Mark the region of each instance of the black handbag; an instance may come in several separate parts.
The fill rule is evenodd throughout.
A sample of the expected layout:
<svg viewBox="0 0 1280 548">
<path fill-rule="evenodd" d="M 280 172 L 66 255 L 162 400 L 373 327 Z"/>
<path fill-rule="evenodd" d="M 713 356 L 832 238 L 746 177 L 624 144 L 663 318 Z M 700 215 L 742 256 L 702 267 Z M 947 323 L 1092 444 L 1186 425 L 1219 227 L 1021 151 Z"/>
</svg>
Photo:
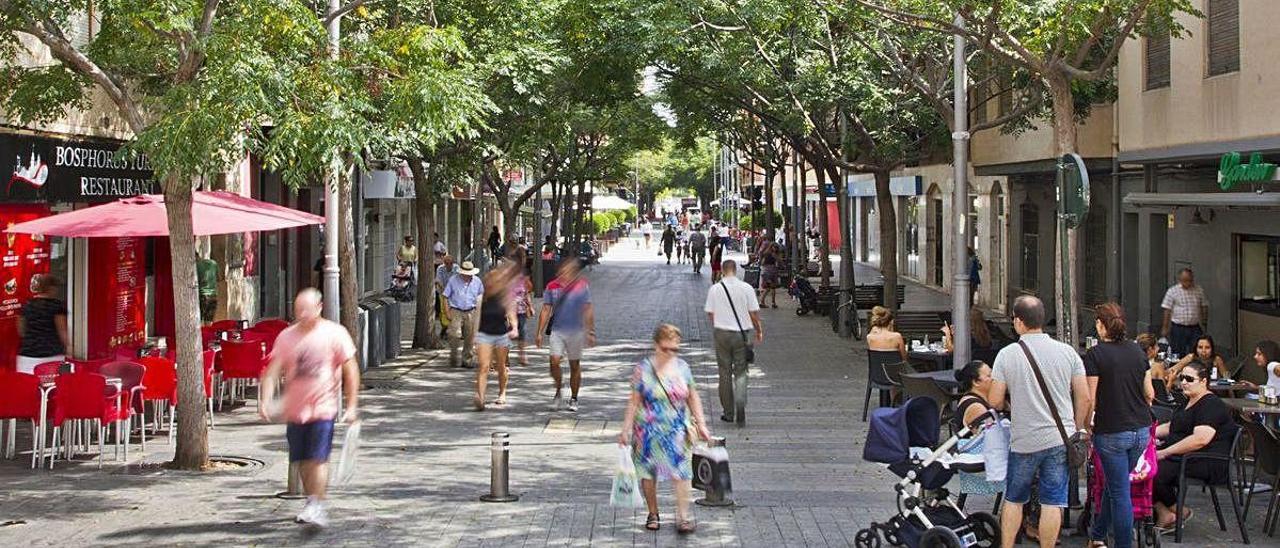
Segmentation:
<svg viewBox="0 0 1280 548">
<path fill-rule="evenodd" d="M 747 363 L 754 363 L 755 356 L 753 347 L 750 343 L 744 330 L 740 320 L 736 313 L 736 308 L 733 303 L 732 297 L 723 281 L 720 284 L 725 293 L 735 320 L 739 328 L 739 332 L 743 340 L 746 347 L 745 355 Z"/>
<path fill-rule="evenodd" d="M 1065 447 L 1069 466 L 1073 470 L 1083 465 L 1088 460 L 1088 443 L 1084 438 L 1082 432 L 1078 431 L 1068 437 L 1055 403 L 1051 396 L 1038 363 L 1025 343 L 1021 340 L 1017 342 L 1027 357 L 1036 378 L 1042 394 L 1046 401 Z"/>
</svg>

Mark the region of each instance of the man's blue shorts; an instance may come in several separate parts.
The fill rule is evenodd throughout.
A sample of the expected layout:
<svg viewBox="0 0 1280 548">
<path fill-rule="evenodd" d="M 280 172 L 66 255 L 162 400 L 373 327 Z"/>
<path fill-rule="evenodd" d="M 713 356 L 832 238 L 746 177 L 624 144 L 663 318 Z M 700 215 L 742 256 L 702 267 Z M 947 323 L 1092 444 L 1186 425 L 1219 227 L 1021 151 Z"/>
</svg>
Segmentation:
<svg viewBox="0 0 1280 548">
<path fill-rule="evenodd" d="M 1032 484 L 1039 477 L 1039 501 L 1042 506 L 1057 507 L 1067 507 L 1068 499 L 1069 470 L 1065 446 L 1055 447 L 1031 453 L 1010 452 L 1006 482 L 1005 500 L 1012 503 L 1024 504 L 1030 501 Z"/>
<path fill-rule="evenodd" d="M 289 454 L 290 462 L 309 461 L 327 462 L 331 451 L 334 429 L 334 420 L 330 419 L 304 423 L 288 423 L 286 432 L 289 448 Z"/>
</svg>

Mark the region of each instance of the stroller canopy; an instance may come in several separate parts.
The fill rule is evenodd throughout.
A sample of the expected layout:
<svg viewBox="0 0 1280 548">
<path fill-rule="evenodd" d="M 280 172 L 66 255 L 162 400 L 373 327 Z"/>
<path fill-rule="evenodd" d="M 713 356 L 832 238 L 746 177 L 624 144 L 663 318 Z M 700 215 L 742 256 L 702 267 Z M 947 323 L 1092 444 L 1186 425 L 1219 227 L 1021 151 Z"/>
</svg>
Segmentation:
<svg viewBox="0 0 1280 548">
<path fill-rule="evenodd" d="M 863 460 L 885 464 L 893 464 L 909 460 L 911 447 L 933 448 L 938 442 L 941 424 L 938 405 L 932 398 L 920 397 L 907 400 L 903 405 L 897 408 L 881 408 L 873 411 L 864 448 Z"/>
</svg>

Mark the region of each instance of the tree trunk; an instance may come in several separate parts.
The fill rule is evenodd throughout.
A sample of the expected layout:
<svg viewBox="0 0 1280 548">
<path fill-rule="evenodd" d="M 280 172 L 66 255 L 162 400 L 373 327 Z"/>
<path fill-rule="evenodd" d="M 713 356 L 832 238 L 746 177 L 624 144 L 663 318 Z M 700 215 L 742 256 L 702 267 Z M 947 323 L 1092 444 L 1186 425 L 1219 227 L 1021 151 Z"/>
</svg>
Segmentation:
<svg viewBox="0 0 1280 548">
<path fill-rule="evenodd" d="M 827 166 L 829 178 L 840 181 L 837 185 L 837 194 L 839 221 L 841 240 L 840 251 L 841 263 L 840 280 L 839 285 L 843 292 L 839 301 L 843 304 L 852 301 L 854 284 L 855 285 L 851 231 L 851 215 L 846 184 L 844 184 L 840 169 L 833 164 Z M 847 337 L 852 335 L 850 328 L 852 324 L 850 314 L 856 314 L 856 308 L 851 305 L 841 309 L 839 316 L 840 336 Z"/>
<path fill-rule="evenodd" d="M 355 231 L 353 208 L 358 207 L 353 200 L 353 184 L 348 167 L 344 165 L 343 172 L 336 178 L 339 185 L 340 226 L 339 237 L 339 266 L 342 273 L 340 277 L 340 315 L 341 323 L 355 340 L 359 340 L 358 311 L 358 302 L 359 294 L 358 281 L 359 277 L 356 256 Z"/>
<path fill-rule="evenodd" d="M 417 262 L 418 278 L 416 292 L 416 313 L 412 347 L 428 349 L 438 347 L 440 343 L 436 325 L 435 268 L 433 251 L 425 248 L 428 242 L 434 247 L 433 229 L 435 224 L 435 213 L 434 208 L 437 199 L 432 181 L 427 174 L 422 158 L 408 158 L 409 167 L 414 179 L 415 193 L 414 213 L 418 231 L 417 241 L 422 243 Z"/>
<path fill-rule="evenodd" d="M 773 186 L 776 175 L 778 174 L 771 157 L 766 163 L 765 184 L 764 192 L 765 204 L 764 222 L 765 230 L 765 235 L 768 241 L 776 241 L 776 227 L 774 215 L 774 191 Z"/>
<path fill-rule="evenodd" d="M 559 226 L 559 222 L 561 218 L 561 198 L 562 200 L 561 186 L 559 181 L 551 181 L 552 195 L 549 206 L 550 208 L 550 214 L 549 233 L 544 236 L 550 236 L 553 242 L 557 241 L 560 234 Z M 537 245 L 542 246 L 544 242 L 538 242 Z M 539 253 L 542 247 L 538 247 Z"/>
<path fill-rule="evenodd" d="M 890 190 L 890 170 L 881 170 L 874 172 L 876 191 L 877 212 L 879 219 L 880 268 L 883 279 L 883 300 L 885 307 L 897 311 L 896 287 L 898 282 L 898 261 L 896 218 L 896 211 L 893 205 L 893 200 Z"/>
<path fill-rule="evenodd" d="M 820 164 L 815 164 L 815 174 L 819 192 L 818 215 L 819 231 L 821 235 L 819 249 L 820 256 L 819 261 L 821 287 L 830 287 L 831 266 L 830 261 L 830 235 L 827 204 L 828 195 L 826 187 L 826 173 Z"/>
<path fill-rule="evenodd" d="M 172 264 L 175 334 L 175 344 L 177 352 L 178 391 L 177 442 L 172 467 L 183 470 L 202 470 L 208 463 L 208 444 L 203 366 L 203 351 L 201 344 L 197 278 L 195 264 L 190 258 L 195 257 L 195 238 L 193 232 L 192 209 L 193 195 L 189 181 L 168 175 L 163 180 Z"/>
<path fill-rule="evenodd" d="M 1078 346 L 1080 329 L 1076 324 L 1079 316 L 1080 289 L 1083 285 L 1078 260 L 1078 229 L 1066 229 L 1063 220 L 1056 223 L 1055 236 L 1055 287 L 1056 315 L 1058 327 L 1058 339 L 1074 346 Z M 1045 74 L 1053 103 L 1053 114 L 1052 118 L 1055 150 L 1057 158 L 1076 151 L 1077 133 L 1074 111 L 1074 100 L 1069 78 L 1063 73 Z M 1065 261 L 1062 253 L 1064 236 L 1066 251 Z"/>
<path fill-rule="evenodd" d="M 789 206 L 788 189 L 787 162 L 783 161 L 780 172 L 780 185 L 779 189 L 781 198 L 780 209 L 783 213 L 784 241 L 787 252 L 788 260 L 794 273 L 797 263 L 794 256 L 794 252 L 796 248 L 794 219 L 791 214 L 792 210 Z M 791 186 L 795 185 L 795 178 L 791 177 Z M 791 230 L 787 231 L 785 227 L 790 227 Z"/>
</svg>

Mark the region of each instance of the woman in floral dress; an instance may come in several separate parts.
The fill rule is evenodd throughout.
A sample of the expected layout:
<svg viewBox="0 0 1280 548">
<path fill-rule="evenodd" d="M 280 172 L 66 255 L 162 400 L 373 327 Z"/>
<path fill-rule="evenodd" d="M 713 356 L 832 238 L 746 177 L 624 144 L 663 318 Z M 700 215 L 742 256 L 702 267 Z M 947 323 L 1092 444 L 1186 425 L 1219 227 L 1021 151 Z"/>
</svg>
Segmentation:
<svg viewBox="0 0 1280 548">
<path fill-rule="evenodd" d="M 632 379 L 632 390 L 618 443 L 631 446 L 633 457 L 647 507 L 646 530 L 659 530 L 660 524 L 656 495 L 656 480 L 673 481 L 677 502 L 677 531 L 684 535 L 695 530 L 689 511 L 691 498 L 692 459 L 691 429 L 705 441 L 712 437 L 705 421 L 701 402 L 688 364 L 678 357 L 681 333 L 677 326 L 662 324 L 654 331 L 654 354 L 642 360 L 635 368 Z"/>
</svg>

